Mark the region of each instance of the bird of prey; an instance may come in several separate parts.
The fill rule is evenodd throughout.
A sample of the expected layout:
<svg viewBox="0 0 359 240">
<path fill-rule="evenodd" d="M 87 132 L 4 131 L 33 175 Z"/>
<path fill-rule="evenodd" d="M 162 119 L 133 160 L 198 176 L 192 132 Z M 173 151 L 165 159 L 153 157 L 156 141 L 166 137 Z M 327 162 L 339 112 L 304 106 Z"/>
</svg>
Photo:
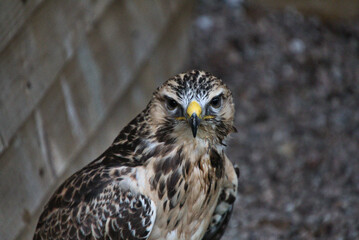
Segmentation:
<svg viewBox="0 0 359 240">
<path fill-rule="evenodd" d="M 67 179 L 55 192 L 45 207 L 38 221 L 34 239 L 127 239 L 131 240 L 148 239 L 193 239 L 220 239 L 229 220 L 237 192 L 238 172 L 224 153 L 226 137 L 236 129 L 233 125 L 234 113 L 234 105 L 231 92 L 223 81 L 207 72 L 194 70 L 189 72 L 180 74 L 164 82 L 154 93 L 147 107 L 122 130 L 112 144 L 102 155 Z"/>
</svg>

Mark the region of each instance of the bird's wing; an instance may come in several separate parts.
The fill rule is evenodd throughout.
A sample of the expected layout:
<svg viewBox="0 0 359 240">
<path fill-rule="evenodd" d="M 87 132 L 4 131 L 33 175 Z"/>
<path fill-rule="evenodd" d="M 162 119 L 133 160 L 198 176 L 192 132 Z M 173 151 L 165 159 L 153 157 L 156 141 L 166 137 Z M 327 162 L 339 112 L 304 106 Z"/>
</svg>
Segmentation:
<svg viewBox="0 0 359 240">
<path fill-rule="evenodd" d="M 126 182 L 126 176 L 121 173 L 121 168 L 108 170 L 102 169 L 87 169 L 85 168 L 68 179 L 56 192 L 40 217 L 35 234 L 34 239 L 122 239 L 129 239 L 133 240 L 148 239 L 153 227 L 156 216 L 156 207 L 153 201 L 148 197 L 138 192 Z M 122 171 L 128 172 L 128 169 L 122 169 Z"/>
<path fill-rule="evenodd" d="M 211 221 L 204 236 L 201 240 L 219 240 L 222 236 L 227 226 L 233 210 L 233 204 L 236 198 L 237 192 L 239 173 L 239 168 L 237 167 L 233 168 L 232 164 L 226 157 L 226 180 L 228 184 L 223 189 L 219 197 L 217 205 L 215 210 L 212 216 Z"/>
</svg>

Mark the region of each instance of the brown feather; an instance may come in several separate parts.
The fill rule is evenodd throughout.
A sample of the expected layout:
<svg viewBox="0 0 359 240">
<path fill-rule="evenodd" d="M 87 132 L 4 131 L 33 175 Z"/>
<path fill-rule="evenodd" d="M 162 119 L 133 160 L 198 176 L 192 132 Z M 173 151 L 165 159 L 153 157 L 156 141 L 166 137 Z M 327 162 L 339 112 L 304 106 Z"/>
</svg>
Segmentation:
<svg viewBox="0 0 359 240">
<path fill-rule="evenodd" d="M 231 92 L 221 80 L 206 72 L 194 70 L 176 76 L 170 79 L 157 89 L 147 107 L 122 130 L 113 143 L 101 156 L 66 180 L 57 190 L 51 198 L 40 217 L 35 234 L 34 239 L 53 239 L 57 238 L 72 239 L 211 239 L 219 239 L 228 223 L 237 191 L 238 180 L 232 164 L 224 154 L 225 140 L 230 133 L 236 131 L 233 125 L 234 107 Z M 199 116 L 201 120 L 196 137 L 192 135 L 191 128 L 186 120 L 186 106 L 195 99 L 203 109 L 203 114 L 212 117 Z M 221 105 L 213 107 L 209 101 L 216 96 L 221 98 Z M 171 109 L 168 106 L 168 101 L 172 101 Z"/>
</svg>

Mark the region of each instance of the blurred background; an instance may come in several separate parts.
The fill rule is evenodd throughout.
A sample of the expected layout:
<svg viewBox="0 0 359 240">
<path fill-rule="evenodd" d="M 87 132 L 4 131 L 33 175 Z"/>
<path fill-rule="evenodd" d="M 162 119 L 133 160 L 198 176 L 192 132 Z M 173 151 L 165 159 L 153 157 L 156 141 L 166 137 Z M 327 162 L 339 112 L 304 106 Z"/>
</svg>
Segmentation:
<svg viewBox="0 0 359 240">
<path fill-rule="evenodd" d="M 223 79 L 232 89 L 236 105 L 236 125 L 238 132 L 232 136 L 227 152 L 230 158 L 241 170 L 239 193 L 232 218 L 223 239 L 359 239 L 359 0 L 252 0 L 175 1 L 107 0 L 100 1 L 90 0 L 73 1 L 65 0 L 2 0 L 0 6 L 0 239 L 10 240 L 31 239 L 39 215 L 43 206 L 59 184 L 74 172 L 95 158 L 107 148 L 124 125 L 146 106 L 154 89 L 165 80 L 180 72 L 195 68 L 206 70 Z"/>
</svg>

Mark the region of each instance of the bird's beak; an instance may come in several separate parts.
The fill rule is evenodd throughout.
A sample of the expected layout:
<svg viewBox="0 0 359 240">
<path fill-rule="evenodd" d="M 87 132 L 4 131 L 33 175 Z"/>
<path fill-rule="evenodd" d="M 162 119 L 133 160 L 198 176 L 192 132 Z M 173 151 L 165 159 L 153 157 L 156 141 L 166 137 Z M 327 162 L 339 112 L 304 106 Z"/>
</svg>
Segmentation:
<svg viewBox="0 0 359 240">
<path fill-rule="evenodd" d="M 194 101 L 192 101 L 187 108 L 187 114 L 189 123 L 191 126 L 192 131 L 194 139 L 196 136 L 198 127 L 200 123 L 200 118 L 202 110 L 200 105 L 198 102 Z"/>
</svg>

